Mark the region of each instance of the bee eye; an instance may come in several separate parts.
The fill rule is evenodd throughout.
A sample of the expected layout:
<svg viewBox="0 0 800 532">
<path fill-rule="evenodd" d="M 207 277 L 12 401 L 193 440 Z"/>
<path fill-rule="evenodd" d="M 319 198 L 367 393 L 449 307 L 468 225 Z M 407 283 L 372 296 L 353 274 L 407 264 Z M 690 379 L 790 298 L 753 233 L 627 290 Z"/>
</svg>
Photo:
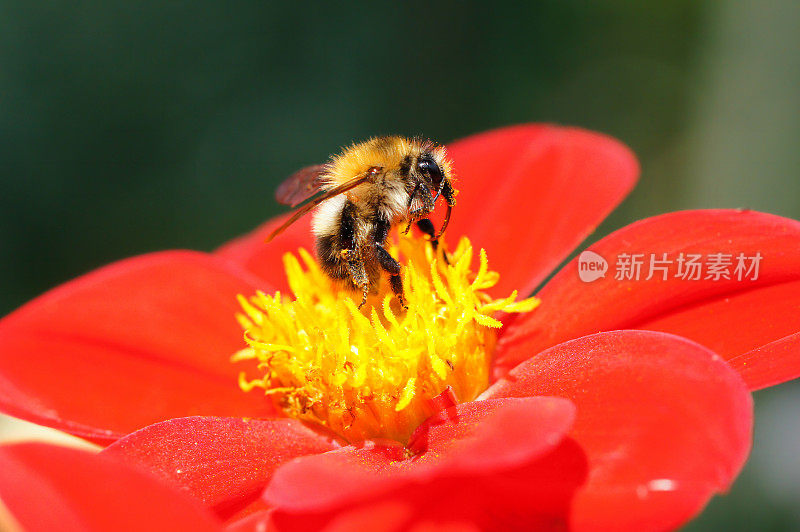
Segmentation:
<svg viewBox="0 0 800 532">
<path fill-rule="evenodd" d="M 438 187 L 443 178 L 442 171 L 434 160 L 426 157 L 421 157 L 417 164 L 418 170 L 430 177 L 430 178 L 434 185 Z"/>
</svg>

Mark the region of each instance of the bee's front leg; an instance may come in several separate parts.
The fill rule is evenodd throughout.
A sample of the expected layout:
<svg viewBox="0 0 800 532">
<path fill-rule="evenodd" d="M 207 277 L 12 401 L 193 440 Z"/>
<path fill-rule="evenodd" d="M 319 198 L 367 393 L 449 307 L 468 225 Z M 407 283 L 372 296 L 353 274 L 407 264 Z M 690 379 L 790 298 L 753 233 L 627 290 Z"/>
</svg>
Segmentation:
<svg viewBox="0 0 800 532">
<path fill-rule="evenodd" d="M 408 225 L 402 234 L 407 234 L 410 229 L 411 225 L 427 215 L 434 210 L 435 206 L 429 187 L 420 181 L 415 187 L 409 197 L 408 204 Z M 412 205 L 415 198 L 419 200 L 420 204 L 417 208 L 411 209 Z"/>
<path fill-rule="evenodd" d="M 424 234 L 428 236 L 434 252 L 438 251 L 439 242 L 436 236 L 436 231 L 434 226 L 430 219 L 426 218 L 416 221 L 418 227 Z M 442 249 L 442 253 L 445 263 L 449 265 L 450 263 L 448 255 L 444 249 Z"/>
</svg>

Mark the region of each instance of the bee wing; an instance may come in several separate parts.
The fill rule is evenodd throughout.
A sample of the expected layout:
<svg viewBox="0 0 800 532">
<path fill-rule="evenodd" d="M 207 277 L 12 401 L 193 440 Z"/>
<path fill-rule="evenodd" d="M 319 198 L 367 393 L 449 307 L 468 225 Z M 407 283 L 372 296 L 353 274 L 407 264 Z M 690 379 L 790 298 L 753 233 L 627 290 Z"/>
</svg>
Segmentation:
<svg viewBox="0 0 800 532">
<path fill-rule="evenodd" d="M 324 174 L 326 169 L 325 165 L 313 165 L 301 169 L 294 173 L 281 183 L 277 189 L 275 194 L 276 200 L 280 203 L 294 207 L 300 204 L 319 192 L 324 182 L 321 178 Z"/>
<path fill-rule="evenodd" d="M 273 238 L 282 232 L 293 223 L 322 202 L 330 198 L 346 192 L 371 178 L 380 169 L 376 167 L 372 167 L 371 169 L 358 175 L 355 177 L 325 192 L 319 196 L 313 199 L 298 209 L 289 219 L 276 229 L 267 237 L 266 242 L 270 242 Z"/>
</svg>

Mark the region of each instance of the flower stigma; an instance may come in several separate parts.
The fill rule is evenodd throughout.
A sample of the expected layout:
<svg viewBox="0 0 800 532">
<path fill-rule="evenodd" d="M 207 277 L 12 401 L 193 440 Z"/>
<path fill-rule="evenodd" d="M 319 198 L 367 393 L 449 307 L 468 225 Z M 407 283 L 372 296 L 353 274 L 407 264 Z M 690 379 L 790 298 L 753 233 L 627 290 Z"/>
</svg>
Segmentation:
<svg viewBox="0 0 800 532">
<path fill-rule="evenodd" d="M 469 240 L 463 236 L 447 262 L 416 238 L 400 234 L 389 252 L 406 260 L 402 271 L 407 309 L 403 309 L 384 282 L 359 310 L 352 292 L 329 278 L 305 249 L 298 249 L 299 258 L 288 252 L 283 259 L 293 299 L 278 292 L 271 296 L 259 291 L 251 297 L 237 296 L 243 312 L 236 315 L 248 346 L 232 356 L 231 361 L 256 363 L 239 375 L 239 385 L 245 392 L 260 387 L 289 417 L 319 423 L 351 443 L 369 439 L 391 439 L 406 444 L 417 426 L 437 410 L 434 398 L 450 387 L 457 402 L 470 401 L 487 388 L 496 332 L 503 324 L 493 316 L 496 312 L 515 313 L 530 312 L 540 304 L 536 297 L 516 301 L 516 290 L 505 299 L 492 299 L 485 291 L 498 283 L 499 273 L 489 270 L 486 252 L 480 249 L 478 272 L 472 271 L 473 249 Z"/>
</svg>

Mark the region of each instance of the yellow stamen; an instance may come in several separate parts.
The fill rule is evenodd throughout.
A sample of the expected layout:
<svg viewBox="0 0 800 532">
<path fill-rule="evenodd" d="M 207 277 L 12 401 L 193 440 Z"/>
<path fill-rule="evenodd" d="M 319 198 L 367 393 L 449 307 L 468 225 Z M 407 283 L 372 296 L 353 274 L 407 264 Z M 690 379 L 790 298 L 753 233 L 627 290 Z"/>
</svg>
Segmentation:
<svg viewBox="0 0 800 532">
<path fill-rule="evenodd" d="M 300 260 L 292 254 L 284 255 L 284 264 L 294 299 L 258 292 L 250 298 L 238 297 L 243 312 L 236 317 L 245 331 L 246 347 L 232 356 L 232 362 L 254 361 L 253 369 L 240 375 L 239 385 L 245 392 L 260 387 L 289 416 L 322 424 L 350 442 L 382 437 L 406 443 L 414 429 L 435 410 L 431 400 L 450 386 L 458 402 L 471 401 L 487 387 L 496 328 L 503 326 L 492 314 L 496 312 L 529 312 L 540 303 L 535 297 L 516 301 L 516 291 L 506 298 L 494 300 L 484 291 L 497 283 L 500 275 L 488 269 L 487 253 L 481 248 L 478 272 L 471 271 L 473 250 L 468 238 L 462 238 L 447 262 L 436 258 L 432 248 L 410 236 L 400 235 L 390 251 L 395 256 L 405 257 L 403 277 L 407 310 L 403 309 L 385 285 L 360 310 L 353 301 L 354 293 L 329 280 L 306 250 L 298 250 Z"/>
</svg>

